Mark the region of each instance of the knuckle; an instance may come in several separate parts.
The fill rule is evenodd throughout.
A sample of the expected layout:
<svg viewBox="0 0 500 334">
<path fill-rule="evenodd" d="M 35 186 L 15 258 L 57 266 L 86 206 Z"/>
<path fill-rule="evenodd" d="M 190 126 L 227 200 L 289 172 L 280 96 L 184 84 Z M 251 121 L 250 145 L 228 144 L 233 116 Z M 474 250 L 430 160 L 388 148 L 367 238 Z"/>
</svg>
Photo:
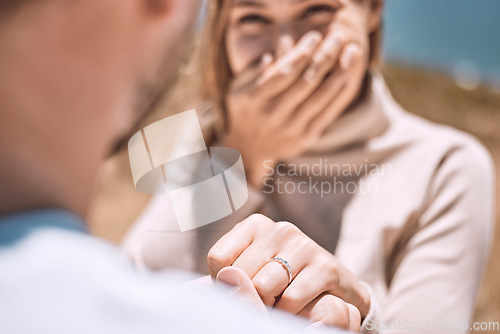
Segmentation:
<svg viewBox="0 0 500 334">
<path fill-rule="evenodd" d="M 321 313 L 324 317 L 323 321 L 337 326 L 345 329 L 349 328 L 350 322 L 350 312 L 349 308 L 345 302 L 338 298 L 332 295 L 326 294 L 321 300 Z"/>
<path fill-rule="evenodd" d="M 264 215 L 259 213 L 255 213 L 251 215 L 243 222 L 247 224 L 252 224 L 267 225 L 273 222 L 272 221 L 272 220 Z"/>
<path fill-rule="evenodd" d="M 336 309 L 337 308 L 336 304 L 339 302 L 339 298 L 331 294 L 325 293 L 323 295 L 318 303 L 318 307 L 321 307 L 322 310 L 328 311 L 328 313 L 332 313 L 332 309 Z"/>
<path fill-rule="evenodd" d="M 302 309 L 303 305 L 303 298 L 300 293 L 299 291 L 295 291 L 291 290 L 293 291 L 285 291 L 285 292 L 282 296 L 280 301 L 289 312 L 293 313 L 297 313 Z"/>
<path fill-rule="evenodd" d="M 213 248 L 208 252 L 207 257 L 207 264 L 211 267 L 218 267 L 222 266 L 226 263 L 230 262 L 231 261 L 229 257 L 220 249 L 216 248 Z"/>
<path fill-rule="evenodd" d="M 305 237 L 303 238 L 302 238 L 296 242 L 296 249 L 303 253 L 308 253 L 312 250 L 314 249 L 315 243 L 310 238 L 306 237 Z"/>
<path fill-rule="evenodd" d="M 278 229 L 280 233 L 282 233 L 286 235 L 294 235 L 298 233 L 300 233 L 300 229 L 298 227 L 291 223 L 286 221 L 281 221 L 276 223 L 277 229 Z"/>
<path fill-rule="evenodd" d="M 234 231 L 243 229 L 247 226 L 246 225 L 248 218 L 234 225 L 233 229 L 231 230 Z"/>
<path fill-rule="evenodd" d="M 336 313 L 342 316 L 341 318 L 345 321 L 347 326 L 349 325 L 350 313 L 349 308 L 346 303 L 341 300 L 338 300 L 333 306 L 336 311 L 335 313 Z"/>
<path fill-rule="evenodd" d="M 332 288 L 336 288 L 339 284 L 339 271 L 338 264 L 335 262 L 329 261 L 325 261 L 322 266 L 329 280 L 331 287 Z"/>
</svg>

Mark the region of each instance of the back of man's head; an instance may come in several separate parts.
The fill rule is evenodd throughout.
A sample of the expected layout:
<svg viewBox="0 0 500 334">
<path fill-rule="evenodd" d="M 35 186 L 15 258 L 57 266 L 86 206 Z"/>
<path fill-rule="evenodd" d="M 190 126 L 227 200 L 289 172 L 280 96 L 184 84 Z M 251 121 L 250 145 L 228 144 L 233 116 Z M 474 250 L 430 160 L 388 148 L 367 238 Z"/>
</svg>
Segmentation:
<svg viewBox="0 0 500 334">
<path fill-rule="evenodd" d="M 85 215 L 95 176 L 102 160 L 116 143 L 127 136 L 132 126 L 146 113 L 175 76 L 189 41 L 198 12 L 199 0 L 0 0 L 0 111 L 0 185 L 0 214 L 24 209 L 50 206 L 63 207 Z"/>
</svg>

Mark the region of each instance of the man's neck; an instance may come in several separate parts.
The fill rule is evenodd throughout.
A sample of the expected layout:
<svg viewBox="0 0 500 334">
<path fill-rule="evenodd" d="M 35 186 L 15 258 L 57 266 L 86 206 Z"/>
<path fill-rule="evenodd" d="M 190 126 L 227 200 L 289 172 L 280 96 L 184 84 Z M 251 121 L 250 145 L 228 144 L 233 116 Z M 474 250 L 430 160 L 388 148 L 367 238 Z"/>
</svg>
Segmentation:
<svg viewBox="0 0 500 334">
<path fill-rule="evenodd" d="M 29 119 L 19 113 L 10 113 L 3 108 L 0 120 L 0 215 L 22 211 L 44 208 L 59 208 L 69 210 L 84 218 L 86 214 L 93 190 L 100 163 L 100 155 L 98 151 L 84 156 L 82 150 L 89 152 L 89 147 L 82 147 L 81 140 L 74 143 L 71 137 L 66 138 L 46 135 L 35 127 L 38 121 L 40 129 L 44 127 L 43 120 Z M 91 149 L 93 143 L 89 143 Z"/>
<path fill-rule="evenodd" d="M 47 163 L 43 160 L 38 160 L 36 154 L 31 155 L 29 151 L 22 154 L 13 154 L 2 147 L 0 151 L 2 158 L 0 165 L 0 182 L 2 186 L 0 190 L 0 216 L 5 214 L 36 209 L 51 208 L 59 208 L 69 210 L 84 218 L 86 213 L 93 187 L 93 177 L 88 176 L 84 177 L 76 175 L 71 176 L 74 167 Z"/>
<path fill-rule="evenodd" d="M 90 52 L 87 43 L 95 40 L 95 35 L 83 33 L 76 24 L 71 32 L 65 30 L 67 21 L 59 12 L 60 6 L 43 6 L 43 11 L 35 7 L 27 9 L 7 23 L 2 20 L 0 34 L 0 215 L 16 211 L 43 208 L 63 208 L 85 217 L 102 159 L 108 154 L 111 143 L 128 125 L 128 119 L 122 115 L 133 115 L 122 111 L 129 105 L 132 95 L 123 93 L 129 88 L 125 80 L 130 73 L 123 71 L 121 65 L 109 65 L 106 61 L 107 53 L 101 56 L 97 49 Z M 74 44 L 75 38 L 85 38 Z"/>
</svg>

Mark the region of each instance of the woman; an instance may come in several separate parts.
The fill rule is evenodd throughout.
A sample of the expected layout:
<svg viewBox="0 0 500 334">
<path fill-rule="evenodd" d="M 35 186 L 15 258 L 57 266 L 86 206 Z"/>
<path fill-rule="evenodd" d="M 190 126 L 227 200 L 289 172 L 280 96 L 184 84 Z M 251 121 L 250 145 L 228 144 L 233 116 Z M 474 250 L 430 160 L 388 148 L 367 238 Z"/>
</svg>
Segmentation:
<svg viewBox="0 0 500 334">
<path fill-rule="evenodd" d="M 325 292 L 359 308 L 363 320 L 361 332 L 443 332 L 455 325 L 454 332 L 469 331 L 462 325 L 471 318 L 476 294 L 488 252 L 493 218 L 493 172 L 489 155 L 472 137 L 449 128 L 436 125 L 409 114 L 394 102 L 377 70 L 382 0 L 212 0 L 209 4 L 206 45 L 202 50 L 205 57 L 204 82 L 213 108 L 206 114 L 209 144 L 233 147 L 241 151 L 250 188 L 250 197 L 246 205 L 234 215 L 190 233 L 171 232 L 175 222 L 171 205 L 168 198 L 156 197 L 124 242 L 126 251 L 138 264 L 157 269 L 173 265 L 206 272 L 205 258 L 210 248 L 208 270 L 214 277 L 223 266 L 234 265 L 248 273 L 265 303 L 297 314 Z M 235 227 L 235 223 L 253 213 L 262 213 L 274 220 L 293 222 L 276 224 L 260 216 L 253 216 Z"/>
</svg>

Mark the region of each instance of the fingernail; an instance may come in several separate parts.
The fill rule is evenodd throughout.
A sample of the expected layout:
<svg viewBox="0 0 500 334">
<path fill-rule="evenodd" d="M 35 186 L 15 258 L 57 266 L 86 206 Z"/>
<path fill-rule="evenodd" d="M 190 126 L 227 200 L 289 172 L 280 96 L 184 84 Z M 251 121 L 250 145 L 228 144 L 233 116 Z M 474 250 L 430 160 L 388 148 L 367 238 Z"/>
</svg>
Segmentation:
<svg viewBox="0 0 500 334">
<path fill-rule="evenodd" d="M 224 283 L 230 286 L 228 290 L 227 286 L 224 290 L 227 294 L 231 294 L 239 290 L 240 289 L 242 284 L 240 275 L 237 271 L 230 268 L 224 268 L 218 273 L 217 277 L 217 281 Z"/>
<path fill-rule="evenodd" d="M 284 35 L 280 37 L 279 42 L 279 46 L 282 51 L 286 52 L 290 50 L 293 46 L 294 45 L 294 41 L 292 37 L 289 35 Z"/>
<path fill-rule="evenodd" d="M 312 49 L 318 45 L 320 40 L 321 40 L 322 36 L 319 32 L 313 31 L 314 32 L 310 32 L 303 38 L 305 39 L 304 42 L 305 47 L 309 50 Z"/>
<path fill-rule="evenodd" d="M 355 44 L 351 44 L 346 47 L 346 48 L 340 60 L 340 64 L 343 69 L 346 70 L 352 67 L 352 66 L 360 53 L 360 47 Z"/>
<path fill-rule="evenodd" d="M 272 62 L 272 55 L 269 53 L 265 53 L 262 57 L 261 62 L 261 66 L 264 67 L 268 65 Z"/>
<path fill-rule="evenodd" d="M 336 35 L 327 40 L 326 42 L 325 40 L 325 48 L 330 49 L 335 49 L 339 47 L 340 47 L 342 39 L 340 36 Z"/>
</svg>

